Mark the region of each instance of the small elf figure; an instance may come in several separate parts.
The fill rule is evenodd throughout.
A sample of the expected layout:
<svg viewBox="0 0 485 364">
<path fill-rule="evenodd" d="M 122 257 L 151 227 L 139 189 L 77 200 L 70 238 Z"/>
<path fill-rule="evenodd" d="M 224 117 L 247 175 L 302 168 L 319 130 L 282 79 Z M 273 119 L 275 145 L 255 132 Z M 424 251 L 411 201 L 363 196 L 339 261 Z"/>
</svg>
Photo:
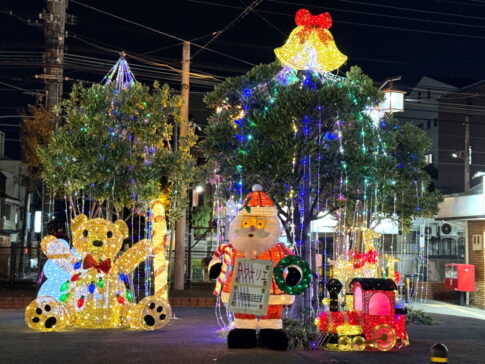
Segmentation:
<svg viewBox="0 0 485 364">
<path fill-rule="evenodd" d="M 277 216 L 277 210 L 272 200 L 262 189 L 261 185 L 254 185 L 244 204 L 244 208 L 240 210 L 231 225 L 229 231 L 229 238 L 230 244 L 220 246 L 215 253 L 209 267 L 210 278 L 218 280 L 213 294 L 221 294 L 221 298 L 224 303 L 228 302 L 237 258 L 259 259 L 273 262 L 275 267 L 284 258 L 294 253 L 283 244 L 278 242 L 282 227 Z M 283 330 L 282 320 L 283 306 L 293 304 L 294 296 L 288 294 L 280 289 L 273 274 L 271 279 L 269 300 L 266 315 L 258 317 L 250 314 L 235 313 L 234 328 L 228 334 L 228 348 L 249 348 L 257 346 L 257 328 L 259 332 L 261 345 L 274 350 L 286 350 L 288 346 L 288 336 Z M 301 270 L 289 266 L 283 279 L 287 286 L 293 287 L 300 283 L 302 276 Z"/>
</svg>

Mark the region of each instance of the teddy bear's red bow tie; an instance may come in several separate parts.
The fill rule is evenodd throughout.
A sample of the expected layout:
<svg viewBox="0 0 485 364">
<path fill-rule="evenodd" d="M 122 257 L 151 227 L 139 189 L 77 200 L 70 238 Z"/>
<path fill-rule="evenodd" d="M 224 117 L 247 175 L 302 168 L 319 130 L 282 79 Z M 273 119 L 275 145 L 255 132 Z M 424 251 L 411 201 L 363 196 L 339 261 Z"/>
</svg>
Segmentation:
<svg viewBox="0 0 485 364">
<path fill-rule="evenodd" d="M 109 258 L 105 260 L 98 263 L 92 256 L 93 255 L 87 254 L 83 261 L 83 269 L 88 269 L 93 268 L 97 269 L 97 272 L 102 271 L 106 274 L 108 273 L 111 268 L 111 259 Z"/>
</svg>

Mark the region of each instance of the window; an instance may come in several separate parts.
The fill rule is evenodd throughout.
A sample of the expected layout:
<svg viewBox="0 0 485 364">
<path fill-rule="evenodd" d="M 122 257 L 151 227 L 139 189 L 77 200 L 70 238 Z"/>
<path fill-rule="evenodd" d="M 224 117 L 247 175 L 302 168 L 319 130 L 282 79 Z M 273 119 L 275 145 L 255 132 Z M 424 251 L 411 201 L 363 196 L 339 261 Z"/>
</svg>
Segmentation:
<svg viewBox="0 0 485 364">
<path fill-rule="evenodd" d="M 2 173 L 0 171 L 0 191 L 1 193 L 5 193 L 6 181 L 6 176 Z"/>
<path fill-rule="evenodd" d="M 371 298 L 369 302 L 369 315 L 389 315 L 391 314 L 391 310 L 389 298 L 386 294 L 379 292 L 380 293 L 375 293 Z"/>
<path fill-rule="evenodd" d="M 436 117 L 434 120 L 434 127 L 437 127 L 438 125 L 438 121 Z"/>
<path fill-rule="evenodd" d="M 421 124 L 416 125 L 419 126 L 417 127 L 424 130 L 424 126 L 425 125 Z"/>
<path fill-rule="evenodd" d="M 425 160 L 426 164 L 432 164 L 433 162 L 433 157 L 432 153 L 427 154 L 425 156 Z"/>
<path fill-rule="evenodd" d="M 431 120 L 427 120 L 427 129 L 430 129 L 431 125 Z"/>
<path fill-rule="evenodd" d="M 362 289 L 360 286 L 356 286 L 353 293 L 354 297 L 353 304 L 354 302 L 354 310 L 357 311 L 362 311 L 363 294 Z"/>
<path fill-rule="evenodd" d="M 10 220 L 11 216 L 11 205 L 7 204 L 4 205 L 5 208 L 3 216 L 4 216 L 6 220 Z"/>
</svg>

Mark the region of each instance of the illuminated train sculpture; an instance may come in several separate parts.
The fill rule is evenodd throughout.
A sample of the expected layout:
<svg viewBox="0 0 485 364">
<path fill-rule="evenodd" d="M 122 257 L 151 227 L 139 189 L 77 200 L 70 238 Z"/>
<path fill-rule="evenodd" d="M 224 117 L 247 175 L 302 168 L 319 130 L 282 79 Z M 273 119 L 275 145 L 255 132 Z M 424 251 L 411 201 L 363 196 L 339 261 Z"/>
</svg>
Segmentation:
<svg viewBox="0 0 485 364">
<path fill-rule="evenodd" d="M 315 321 L 317 328 L 323 333 L 320 337 L 318 345 L 323 345 L 325 349 L 344 351 L 355 351 L 372 350 L 387 351 L 395 348 L 399 349 L 410 344 L 406 330 L 406 308 L 395 308 L 395 292 L 397 288 L 395 282 L 391 279 L 367 278 L 356 278 L 351 281 L 350 286 L 353 298 L 347 300 L 347 304 L 351 309 L 344 311 L 339 311 L 338 300 L 338 294 L 343 286 L 337 279 L 332 279 L 326 284 L 330 294 L 330 311 L 322 312 Z"/>
</svg>

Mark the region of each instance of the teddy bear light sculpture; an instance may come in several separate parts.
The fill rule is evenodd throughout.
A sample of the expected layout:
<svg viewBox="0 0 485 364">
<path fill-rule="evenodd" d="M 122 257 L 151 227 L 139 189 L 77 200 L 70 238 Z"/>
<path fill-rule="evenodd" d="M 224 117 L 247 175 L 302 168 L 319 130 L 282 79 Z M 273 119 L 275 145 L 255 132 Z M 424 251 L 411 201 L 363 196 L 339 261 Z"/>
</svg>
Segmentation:
<svg viewBox="0 0 485 364">
<path fill-rule="evenodd" d="M 71 226 L 73 239 L 73 246 L 78 255 L 74 254 L 63 242 L 53 236 L 45 236 L 41 243 L 42 250 L 47 257 L 69 274 L 70 278 L 59 286 L 60 295 L 58 299 L 48 296 L 39 296 L 28 305 L 25 314 L 25 321 L 30 328 L 42 331 L 52 331 L 71 326 L 86 328 L 109 328 L 128 327 L 137 329 L 152 330 L 161 328 L 171 320 L 171 309 L 167 301 L 162 298 L 150 296 L 144 298 L 135 305 L 133 292 L 127 288 L 129 280 L 128 275 L 143 261 L 150 255 L 151 245 L 150 240 L 145 239 L 138 242 L 117 258 L 123 242 L 129 235 L 128 227 L 122 219 L 115 222 L 98 218 L 92 220 L 82 214 L 73 219 Z"/>
</svg>

